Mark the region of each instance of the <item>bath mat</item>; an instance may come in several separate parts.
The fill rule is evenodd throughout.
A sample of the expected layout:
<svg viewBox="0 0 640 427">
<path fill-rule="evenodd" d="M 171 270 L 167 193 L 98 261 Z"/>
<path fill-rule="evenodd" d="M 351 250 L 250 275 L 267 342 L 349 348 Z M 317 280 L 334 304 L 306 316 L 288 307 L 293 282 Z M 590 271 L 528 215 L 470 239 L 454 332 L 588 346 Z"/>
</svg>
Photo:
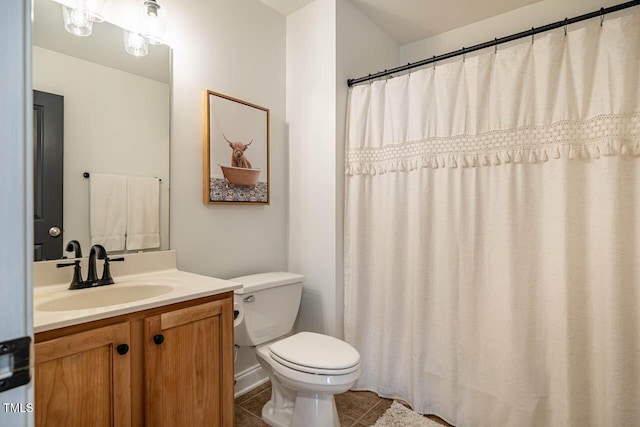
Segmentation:
<svg viewBox="0 0 640 427">
<path fill-rule="evenodd" d="M 390 407 L 377 421 L 372 427 L 442 427 L 442 425 L 412 411 L 396 401 L 394 401 Z"/>
</svg>

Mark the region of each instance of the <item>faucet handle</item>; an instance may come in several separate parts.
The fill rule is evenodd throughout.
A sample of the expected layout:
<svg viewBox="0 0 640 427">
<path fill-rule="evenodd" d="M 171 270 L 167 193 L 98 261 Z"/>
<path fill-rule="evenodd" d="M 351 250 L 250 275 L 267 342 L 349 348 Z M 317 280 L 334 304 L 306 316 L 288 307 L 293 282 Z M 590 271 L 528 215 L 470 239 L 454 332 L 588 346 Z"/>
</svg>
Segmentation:
<svg viewBox="0 0 640 427">
<path fill-rule="evenodd" d="M 104 262 L 102 276 L 100 280 L 100 285 L 106 285 L 113 284 L 114 281 L 111 275 L 110 268 L 110 262 L 118 262 L 125 261 L 125 257 L 121 257 L 110 259 L 109 257 L 105 257 Z"/>
<path fill-rule="evenodd" d="M 57 268 L 61 268 L 70 266 L 74 266 L 75 264 L 75 262 L 70 262 L 68 263 L 57 263 L 56 266 Z M 80 261 L 75 261 L 78 262 Z"/>
<path fill-rule="evenodd" d="M 80 260 L 78 259 L 73 262 L 65 263 L 60 263 L 56 264 L 56 268 L 61 268 L 70 266 L 74 266 L 74 274 L 71 282 L 68 289 L 70 290 L 81 289 L 83 285 L 82 281 Z"/>
</svg>

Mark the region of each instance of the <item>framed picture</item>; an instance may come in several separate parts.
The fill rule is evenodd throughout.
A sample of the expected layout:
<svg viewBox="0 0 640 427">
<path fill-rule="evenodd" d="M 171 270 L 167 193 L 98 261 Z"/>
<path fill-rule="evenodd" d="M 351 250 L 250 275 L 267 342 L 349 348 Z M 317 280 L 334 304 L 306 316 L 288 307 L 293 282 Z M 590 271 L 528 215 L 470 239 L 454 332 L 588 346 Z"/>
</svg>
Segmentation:
<svg viewBox="0 0 640 427">
<path fill-rule="evenodd" d="M 221 94 L 207 90 L 204 95 L 204 105 L 205 117 L 204 121 L 203 168 L 203 192 L 205 204 L 245 204 L 268 205 L 270 201 L 269 164 L 269 109 Z"/>
</svg>

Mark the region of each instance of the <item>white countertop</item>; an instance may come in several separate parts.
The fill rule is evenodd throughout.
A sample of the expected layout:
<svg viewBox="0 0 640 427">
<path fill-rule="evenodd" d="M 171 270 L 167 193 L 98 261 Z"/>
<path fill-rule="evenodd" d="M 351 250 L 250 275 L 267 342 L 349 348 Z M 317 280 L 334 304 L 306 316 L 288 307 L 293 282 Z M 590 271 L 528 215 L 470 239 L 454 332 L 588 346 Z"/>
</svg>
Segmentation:
<svg viewBox="0 0 640 427">
<path fill-rule="evenodd" d="M 59 328 L 93 321 L 189 300 L 218 294 L 239 289 L 243 285 L 231 281 L 180 271 L 174 268 L 120 276 L 114 275 L 115 284 L 80 290 L 68 291 L 69 283 L 41 284 L 34 286 L 34 332 L 37 333 Z M 139 288 L 148 285 L 171 286 L 169 291 L 160 295 L 129 302 L 99 307 L 60 311 L 44 311 L 38 307 L 47 307 L 59 300 L 72 296 L 79 299 L 81 295 L 91 296 L 94 291 L 113 289 L 117 291 L 121 288 L 134 286 Z"/>
</svg>

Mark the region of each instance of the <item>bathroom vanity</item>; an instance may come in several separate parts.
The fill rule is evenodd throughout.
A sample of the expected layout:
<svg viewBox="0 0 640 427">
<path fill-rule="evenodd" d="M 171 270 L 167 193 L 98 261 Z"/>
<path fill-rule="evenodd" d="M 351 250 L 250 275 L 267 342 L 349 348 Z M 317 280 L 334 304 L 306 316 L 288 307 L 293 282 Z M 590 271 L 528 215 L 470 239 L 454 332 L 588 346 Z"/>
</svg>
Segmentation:
<svg viewBox="0 0 640 427">
<path fill-rule="evenodd" d="M 37 283 L 58 280 L 61 273 L 45 263 L 37 263 L 34 271 L 35 393 L 36 426 L 82 425 L 101 426 L 233 426 L 233 290 L 240 288 L 241 284 L 175 270 L 175 252 L 166 252 L 129 255 L 122 265 L 114 266 L 115 285 L 74 291 L 65 290 L 69 283 Z"/>
</svg>

